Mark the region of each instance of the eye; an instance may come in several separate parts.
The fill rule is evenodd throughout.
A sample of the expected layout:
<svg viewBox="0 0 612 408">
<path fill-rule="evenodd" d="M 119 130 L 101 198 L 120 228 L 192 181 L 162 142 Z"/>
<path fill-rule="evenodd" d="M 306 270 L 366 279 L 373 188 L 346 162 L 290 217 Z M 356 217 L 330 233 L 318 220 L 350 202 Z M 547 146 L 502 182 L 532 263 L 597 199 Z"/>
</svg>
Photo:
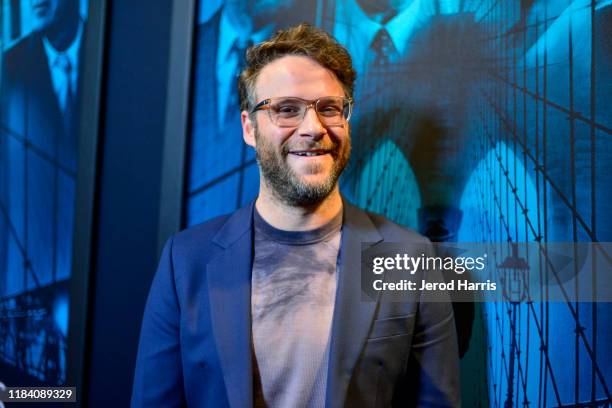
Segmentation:
<svg viewBox="0 0 612 408">
<path fill-rule="evenodd" d="M 303 109 L 299 102 L 291 101 L 282 101 L 277 103 L 271 107 L 274 113 L 283 117 L 291 117 L 296 116 L 300 114 L 302 109 Z"/>
<path fill-rule="evenodd" d="M 336 105 L 324 105 L 319 107 L 318 112 L 323 115 L 328 116 L 332 116 L 339 115 L 342 111 L 341 107 L 340 107 Z"/>
<path fill-rule="evenodd" d="M 278 107 L 278 112 L 283 113 L 294 113 L 299 112 L 299 107 L 298 107 L 294 105 L 283 105 Z"/>
</svg>

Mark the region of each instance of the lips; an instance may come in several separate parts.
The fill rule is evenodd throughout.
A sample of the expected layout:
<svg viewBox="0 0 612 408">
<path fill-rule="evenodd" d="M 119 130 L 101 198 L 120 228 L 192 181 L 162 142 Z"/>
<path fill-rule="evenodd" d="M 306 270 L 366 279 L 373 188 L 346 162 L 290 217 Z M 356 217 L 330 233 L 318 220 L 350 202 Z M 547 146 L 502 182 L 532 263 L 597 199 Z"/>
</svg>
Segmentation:
<svg viewBox="0 0 612 408">
<path fill-rule="evenodd" d="M 289 155 L 290 154 L 302 157 L 313 157 L 325 155 L 330 153 L 330 151 L 329 150 L 321 149 L 311 149 L 307 150 L 295 150 L 289 151 Z"/>
</svg>

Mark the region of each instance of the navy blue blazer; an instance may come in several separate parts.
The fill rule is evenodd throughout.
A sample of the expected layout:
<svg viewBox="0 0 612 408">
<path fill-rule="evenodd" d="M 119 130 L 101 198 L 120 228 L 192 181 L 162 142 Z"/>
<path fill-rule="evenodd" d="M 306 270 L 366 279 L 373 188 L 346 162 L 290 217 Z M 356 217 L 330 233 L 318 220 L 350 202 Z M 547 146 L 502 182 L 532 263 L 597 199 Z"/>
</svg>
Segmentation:
<svg viewBox="0 0 612 408">
<path fill-rule="evenodd" d="M 223 216 L 181 232 L 169 240 L 164 249 L 158 270 L 154 278 L 144 313 L 132 397 L 132 407 L 253 407 L 253 377 L 250 309 L 251 275 L 253 252 L 253 203 L 228 216 Z M 325 407 L 459 406 L 458 352 L 451 303 L 420 303 L 417 293 L 412 301 L 400 302 L 362 301 L 360 270 L 361 243 L 404 242 L 429 244 L 426 239 L 377 215 L 367 213 L 345 202 L 338 274 L 338 285 L 332 327 Z"/>
</svg>

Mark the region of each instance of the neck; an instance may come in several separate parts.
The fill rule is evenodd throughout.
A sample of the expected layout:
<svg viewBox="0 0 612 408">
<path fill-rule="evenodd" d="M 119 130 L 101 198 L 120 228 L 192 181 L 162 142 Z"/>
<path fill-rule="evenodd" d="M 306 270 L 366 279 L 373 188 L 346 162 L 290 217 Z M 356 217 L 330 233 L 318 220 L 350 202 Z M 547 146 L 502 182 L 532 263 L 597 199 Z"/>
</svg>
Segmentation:
<svg viewBox="0 0 612 408">
<path fill-rule="evenodd" d="M 79 14 L 77 12 L 72 14 L 69 18 L 63 19 L 61 23 L 57 23 L 53 24 L 46 30 L 45 35 L 53 47 L 54 48 L 59 51 L 64 51 L 73 43 L 77 35 L 79 27 Z"/>
<path fill-rule="evenodd" d="M 362 10 L 371 19 L 376 22 L 380 24 L 385 24 L 398 14 L 398 8 L 393 6 L 390 4 L 385 4 L 376 2 L 357 0 L 357 2 Z"/>
<path fill-rule="evenodd" d="M 384 25 L 397 15 L 396 12 L 392 11 L 383 11 L 385 12 L 374 13 L 370 15 L 371 18 L 378 23 Z"/>
<path fill-rule="evenodd" d="M 321 202 L 315 205 L 306 207 L 289 205 L 277 199 L 262 185 L 260 188 L 260 193 L 255 203 L 257 211 L 266 222 L 278 229 L 288 231 L 306 231 L 316 229 L 330 222 L 342 209 L 342 200 L 337 184 L 332 193 Z"/>
</svg>

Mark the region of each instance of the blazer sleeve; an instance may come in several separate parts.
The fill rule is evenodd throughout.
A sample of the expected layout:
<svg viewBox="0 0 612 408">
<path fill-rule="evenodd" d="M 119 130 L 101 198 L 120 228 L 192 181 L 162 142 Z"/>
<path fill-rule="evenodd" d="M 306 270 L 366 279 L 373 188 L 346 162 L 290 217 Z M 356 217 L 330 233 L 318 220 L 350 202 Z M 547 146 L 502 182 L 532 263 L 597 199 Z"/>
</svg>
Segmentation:
<svg viewBox="0 0 612 408">
<path fill-rule="evenodd" d="M 423 291 L 420 299 L 411 352 L 408 364 L 409 397 L 412 401 L 411 406 L 426 407 L 461 407 L 460 392 L 459 354 L 452 304 L 447 293 L 443 292 L 432 293 Z M 427 271 L 427 281 L 442 281 L 442 276 L 439 271 Z"/>
<path fill-rule="evenodd" d="M 178 407 L 186 405 L 184 393 L 179 335 L 180 310 L 175 283 L 172 254 L 173 237 L 169 239 L 164 248 L 157 271 L 153 280 L 145 308 L 142 324 L 136 364 L 131 404 L 132 408 L 145 407 Z"/>
</svg>

